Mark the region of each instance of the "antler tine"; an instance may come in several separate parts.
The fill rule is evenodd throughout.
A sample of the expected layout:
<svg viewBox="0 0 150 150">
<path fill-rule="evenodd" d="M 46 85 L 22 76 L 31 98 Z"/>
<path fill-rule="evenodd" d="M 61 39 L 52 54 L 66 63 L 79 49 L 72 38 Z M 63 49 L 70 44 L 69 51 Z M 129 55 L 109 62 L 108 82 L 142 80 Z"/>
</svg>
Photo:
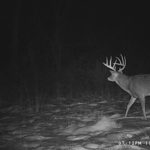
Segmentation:
<svg viewBox="0 0 150 150">
<path fill-rule="evenodd" d="M 106 59 L 106 63 L 103 62 L 104 65 L 109 68 L 115 71 L 116 71 L 116 66 L 115 68 L 116 62 L 115 60 L 115 64 L 114 62 L 112 67 L 112 57 L 111 55 L 110 60 L 108 60 L 107 56 Z"/>
<path fill-rule="evenodd" d="M 123 65 L 127 66 L 126 65 L 126 57 L 125 56 L 123 57 L 122 53 L 121 56 Z"/>
<path fill-rule="evenodd" d="M 116 64 L 118 64 L 118 65 L 122 64 L 122 63 L 119 57 L 116 57 L 116 59 L 120 62 Z"/>
<path fill-rule="evenodd" d="M 110 58 L 110 66 L 112 66 L 112 68 L 114 68 L 115 71 L 116 69 L 116 64 L 117 60 L 115 60 L 115 63 L 114 61 L 113 66 L 112 65 L 112 55 Z"/>
<path fill-rule="evenodd" d="M 113 69 L 114 67 L 116 71 L 116 66 L 117 58 L 113 64 Z"/>
<path fill-rule="evenodd" d="M 119 72 L 122 72 L 124 69 L 126 65 L 126 58 L 124 57 L 123 56 L 121 53 L 120 57 L 121 55 L 122 63 L 121 60 L 119 61 L 121 62 L 120 65 L 123 66 L 123 67 L 119 69 Z"/>
<path fill-rule="evenodd" d="M 107 62 L 106 61 L 107 65 L 109 65 L 109 61 L 108 58 L 106 58 Z"/>
<path fill-rule="evenodd" d="M 120 62 L 115 64 L 119 65 L 123 66 L 124 64 L 124 59 L 122 55 L 119 56 L 121 56 L 121 60 L 119 57 L 115 57 L 117 58 L 115 59 L 119 61 Z"/>
<path fill-rule="evenodd" d="M 107 56 L 106 59 L 106 65 L 109 65 L 109 62 Z"/>
<path fill-rule="evenodd" d="M 126 65 L 126 57 L 124 55 L 125 67 Z"/>
<path fill-rule="evenodd" d="M 120 55 L 122 60 L 122 64 L 125 65 L 125 60 L 122 54 Z"/>
<path fill-rule="evenodd" d="M 111 55 L 110 59 L 109 63 L 110 61 L 109 65 L 112 66 L 112 57 Z"/>
</svg>

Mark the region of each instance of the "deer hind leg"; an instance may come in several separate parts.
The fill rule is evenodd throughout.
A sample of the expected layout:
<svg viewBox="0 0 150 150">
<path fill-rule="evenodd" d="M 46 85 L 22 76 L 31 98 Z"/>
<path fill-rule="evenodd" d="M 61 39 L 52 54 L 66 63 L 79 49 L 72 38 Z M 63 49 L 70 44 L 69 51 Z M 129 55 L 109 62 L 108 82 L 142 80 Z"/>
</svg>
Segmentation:
<svg viewBox="0 0 150 150">
<path fill-rule="evenodd" d="M 136 99 L 135 97 L 131 97 L 131 98 L 127 106 L 126 113 L 125 112 L 125 117 L 127 117 L 128 112 L 131 106 L 132 106 Z"/>
<path fill-rule="evenodd" d="M 143 98 L 140 98 L 140 100 L 142 108 L 143 114 L 145 119 L 148 119 L 146 118 L 145 105 L 145 97 L 141 97 Z"/>
</svg>

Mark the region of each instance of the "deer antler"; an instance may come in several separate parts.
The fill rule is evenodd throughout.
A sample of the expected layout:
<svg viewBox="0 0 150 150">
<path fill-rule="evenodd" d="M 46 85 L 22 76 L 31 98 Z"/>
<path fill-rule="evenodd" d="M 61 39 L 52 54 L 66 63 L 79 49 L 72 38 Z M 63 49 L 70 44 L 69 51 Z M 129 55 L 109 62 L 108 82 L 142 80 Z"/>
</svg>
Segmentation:
<svg viewBox="0 0 150 150">
<path fill-rule="evenodd" d="M 123 67 L 119 68 L 118 72 L 122 72 L 124 69 L 126 65 L 126 58 L 121 55 L 123 54 L 119 55 L 121 56 L 121 60 L 119 57 L 116 57 L 116 59 L 114 63 L 113 64 L 112 66 L 112 57 L 111 55 L 109 62 L 107 56 L 106 58 L 106 63 L 103 62 L 104 65 L 110 69 L 113 69 L 111 70 L 116 71 L 116 65 L 122 66 Z M 120 62 L 117 62 L 118 61 Z"/>
<path fill-rule="evenodd" d="M 123 57 L 122 53 L 120 56 L 121 56 L 121 60 L 119 57 L 115 57 L 117 58 L 115 59 L 119 61 L 120 62 L 115 64 L 123 67 L 119 68 L 118 72 L 122 72 L 126 66 L 126 59 L 127 58 Z"/>
<path fill-rule="evenodd" d="M 116 66 L 117 58 L 113 64 L 113 67 L 112 64 L 112 57 L 111 55 L 110 60 L 109 62 L 107 56 L 106 59 L 106 63 L 103 62 L 104 65 L 109 68 L 115 71 L 116 71 Z"/>
</svg>

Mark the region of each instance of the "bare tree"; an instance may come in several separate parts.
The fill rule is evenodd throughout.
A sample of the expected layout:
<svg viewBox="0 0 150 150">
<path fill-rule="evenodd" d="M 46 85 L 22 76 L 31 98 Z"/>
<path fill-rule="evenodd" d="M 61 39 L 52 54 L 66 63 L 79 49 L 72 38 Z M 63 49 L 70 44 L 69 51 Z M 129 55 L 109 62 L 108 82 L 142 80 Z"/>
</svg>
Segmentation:
<svg viewBox="0 0 150 150">
<path fill-rule="evenodd" d="M 55 68 L 56 74 L 56 93 L 57 97 L 60 97 L 61 93 L 60 89 L 61 87 L 60 81 L 61 71 L 62 55 L 63 44 L 62 37 L 62 32 L 63 26 L 65 22 L 64 23 L 66 13 L 68 10 L 69 1 L 67 0 L 63 1 L 65 0 L 58 0 L 54 1 L 54 17 L 53 15 L 54 19 L 54 25 L 55 25 L 53 34 L 52 45 L 52 50 L 54 61 Z"/>
</svg>

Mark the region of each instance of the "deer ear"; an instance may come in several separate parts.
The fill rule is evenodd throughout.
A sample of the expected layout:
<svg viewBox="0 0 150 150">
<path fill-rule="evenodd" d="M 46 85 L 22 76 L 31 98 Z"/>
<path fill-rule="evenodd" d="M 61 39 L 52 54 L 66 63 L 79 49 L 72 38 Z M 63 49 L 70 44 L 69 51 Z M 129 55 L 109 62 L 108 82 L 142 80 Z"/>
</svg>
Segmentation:
<svg viewBox="0 0 150 150">
<path fill-rule="evenodd" d="M 114 72 L 115 71 L 109 70 L 112 75 Z"/>
<path fill-rule="evenodd" d="M 123 73 L 122 70 L 117 72 L 122 73 Z"/>
</svg>

